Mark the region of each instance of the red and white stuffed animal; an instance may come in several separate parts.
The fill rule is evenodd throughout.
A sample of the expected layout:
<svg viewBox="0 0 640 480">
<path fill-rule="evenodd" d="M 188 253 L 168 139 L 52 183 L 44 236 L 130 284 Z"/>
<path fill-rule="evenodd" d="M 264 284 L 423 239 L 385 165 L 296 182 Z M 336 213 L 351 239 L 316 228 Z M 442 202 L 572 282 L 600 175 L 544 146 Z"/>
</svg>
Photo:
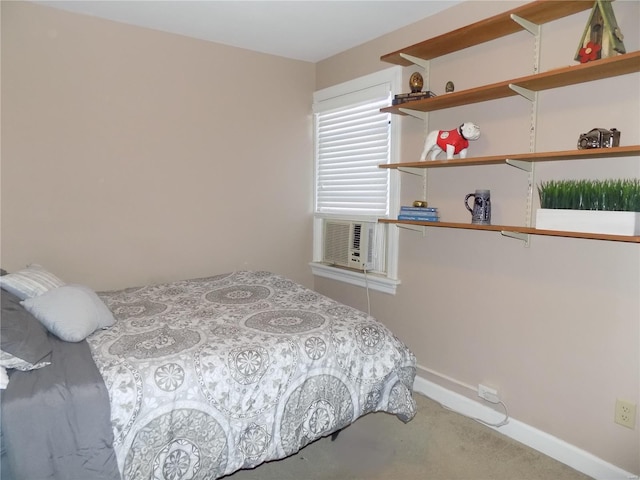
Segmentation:
<svg viewBox="0 0 640 480">
<path fill-rule="evenodd" d="M 430 132 L 427 136 L 424 146 L 420 161 L 425 161 L 430 152 L 431 153 L 430 160 L 436 160 L 436 158 L 442 151 L 446 152 L 447 160 L 452 159 L 454 154 L 459 154 L 460 158 L 466 158 L 469 144 L 469 140 L 477 140 L 480 135 L 480 130 L 478 126 L 470 122 L 465 122 L 456 129 L 447 131 L 442 130 Z"/>
</svg>

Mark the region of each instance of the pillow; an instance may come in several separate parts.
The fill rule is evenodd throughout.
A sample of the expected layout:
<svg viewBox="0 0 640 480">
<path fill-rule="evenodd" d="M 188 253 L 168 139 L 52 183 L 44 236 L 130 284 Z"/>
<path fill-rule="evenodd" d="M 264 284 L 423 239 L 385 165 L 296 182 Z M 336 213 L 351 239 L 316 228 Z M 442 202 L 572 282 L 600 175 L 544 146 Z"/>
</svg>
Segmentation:
<svg viewBox="0 0 640 480">
<path fill-rule="evenodd" d="M 17 359 L 21 360 L 20 369 L 32 369 L 49 358 L 52 349 L 47 331 L 40 322 L 20 305 L 20 298 L 4 290 L 0 290 L 1 304 L 0 337 L 0 354 L 4 359 L 0 365 L 6 368 L 19 368 L 14 366 Z"/>
<path fill-rule="evenodd" d="M 94 291 L 83 285 L 64 285 L 32 298 L 25 299 L 20 303 L 31 313 L 52 333 L 64 341 L 73 342 L 79 342 L 99 328 L 105 328 L 114 324 L 115 320 L 111 312 Z"/>
<path fill-rule="evenodd" d="M 66 283 L 51 273 L 38 264 L 31 264 L 24 269 L 17 272 L 0 276 L 0 287 L 5 290 L 17 296 L 22 300 L 40 295 L 50 290 L 64 285 Z"/>
</svg>

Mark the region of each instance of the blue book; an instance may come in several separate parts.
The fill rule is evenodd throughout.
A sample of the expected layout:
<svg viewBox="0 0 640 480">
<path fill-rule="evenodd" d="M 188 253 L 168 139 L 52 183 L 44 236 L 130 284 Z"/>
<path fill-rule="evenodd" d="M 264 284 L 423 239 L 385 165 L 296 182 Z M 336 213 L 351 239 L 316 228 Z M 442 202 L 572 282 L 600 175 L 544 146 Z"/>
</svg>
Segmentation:
<svg viewBox="0 0 640 480">
<path fill-rule="evenodd" d="M 423 218 L 437 217 L 439 216 L 437 212 L 421 212 L 405 211 L 401 211 L 400 210 L 399 215 L 404 215 L 415 216 Z"/>
<path fill-rule="evenodd" d="M 401 210 L 400 208 L 401 213 L 406 212 L 437 212 L 437 208 L 435 207 L 419 207 L 405 206 L 401 206 Z"/>
<path fill-rule="evenodd" d="M 434 222 L 438 222 L 440 217 L 436 216 L 422 216 L 410 215 L 400 214 L 397 219 L 400 220 L 411 220 L 415 221 Z"/>
</svg>

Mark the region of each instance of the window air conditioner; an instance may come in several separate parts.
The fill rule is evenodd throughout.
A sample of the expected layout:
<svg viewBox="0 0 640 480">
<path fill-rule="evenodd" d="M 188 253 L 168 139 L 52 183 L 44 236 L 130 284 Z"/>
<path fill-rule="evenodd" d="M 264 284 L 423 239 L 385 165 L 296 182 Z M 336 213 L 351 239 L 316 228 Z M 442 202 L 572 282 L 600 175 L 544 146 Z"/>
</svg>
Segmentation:
<svg viewBox="0 0 640 480">
<path fill-rule="evenodd" d="M 372 268 L 372 252 L 375 244 L 374 241 L 375 229 L 373 224 L 362 222 L 331 220 L 325 220 L 324 227 L 323 252 L 323 261 L 335 265 L 362 270 L 368 270 Z"/>
</svg>

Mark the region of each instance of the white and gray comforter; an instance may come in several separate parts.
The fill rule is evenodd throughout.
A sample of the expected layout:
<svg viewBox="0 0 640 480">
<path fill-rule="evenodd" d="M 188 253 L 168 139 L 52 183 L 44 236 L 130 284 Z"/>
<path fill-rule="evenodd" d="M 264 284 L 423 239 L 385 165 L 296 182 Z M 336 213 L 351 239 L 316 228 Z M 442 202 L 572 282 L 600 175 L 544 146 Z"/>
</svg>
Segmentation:
<svg viewBox="0 0 640 480">
<path fill-rule="evenodd" d="M 411 390 L 415 374 L 415 357 L 384 325 L 359 311 L 336 302 L 287 279 L 267 272 L 237 272 L 213 277 L 104 293 L 100 295 L 118 319 L 114 326 L 88 337 L 92 353 L 108 388 L 118 462 L 123 479 L 211 479 L 294 453 L 310 442 L 345 427 L 365 413 L 384 410 L 408 422 L 416 412 Z"/>
</svg>

